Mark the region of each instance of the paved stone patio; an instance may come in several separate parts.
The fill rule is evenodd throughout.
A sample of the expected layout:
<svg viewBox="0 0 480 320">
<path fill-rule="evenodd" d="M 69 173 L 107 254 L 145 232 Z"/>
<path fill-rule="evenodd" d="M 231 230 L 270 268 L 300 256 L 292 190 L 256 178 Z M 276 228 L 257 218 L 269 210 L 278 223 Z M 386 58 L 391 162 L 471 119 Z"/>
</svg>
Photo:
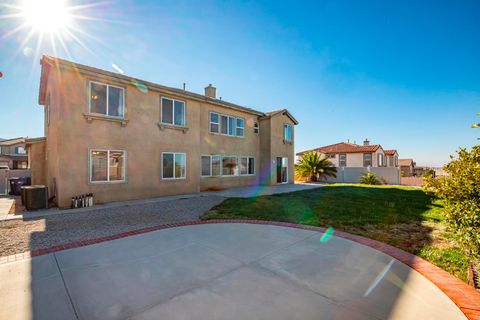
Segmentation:
<svg viewBox="0 0 480 320">
<path fill-rule="evenodd" d="M 172 228 L 50 254 L 0 265 L 0 295 L 0 319 L 243 319 L 465 319 L 464 315 L 444 293 L 420 274 L 392 257 L 366 246 L 334 236 L 321 242 L 321 232 L 266 225 L 217 223 Z"/>
</svg>

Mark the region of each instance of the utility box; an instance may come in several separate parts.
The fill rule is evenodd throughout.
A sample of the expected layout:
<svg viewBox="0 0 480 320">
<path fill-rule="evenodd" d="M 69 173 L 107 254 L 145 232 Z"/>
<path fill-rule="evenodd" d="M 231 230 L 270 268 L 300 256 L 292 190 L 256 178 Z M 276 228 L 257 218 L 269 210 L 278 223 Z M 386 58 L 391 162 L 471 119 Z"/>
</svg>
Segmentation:
<svg viewBox="0 0 480 320">
<path fill-rule="evenodd" d="M 22 191 L 22 199 L 24 202 L 25 208 L 30 211 L 31 210 L 48 209 L 48 188 L 43 185 L 35 185 L 33 186 L 27 186 L 21 187 Z"/>
</svg>

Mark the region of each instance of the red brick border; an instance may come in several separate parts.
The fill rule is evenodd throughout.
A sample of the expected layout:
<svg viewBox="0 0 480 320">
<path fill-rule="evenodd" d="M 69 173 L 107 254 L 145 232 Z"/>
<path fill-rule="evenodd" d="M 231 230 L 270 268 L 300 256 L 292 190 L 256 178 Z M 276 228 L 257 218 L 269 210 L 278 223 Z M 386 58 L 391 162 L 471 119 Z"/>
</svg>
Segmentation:
<svg viewBox="0 0 480 320">
<path fill-rule="evenodd" d="M 421 258 L 397 248 L 381 242 L 363 237 L 339 231 L 335 231 L 334 235 L 341 238 L 353 241 L 380 251 L 394 258 L 410 267 L 421 274 L 428 279 L 449 297 L 460 309 L 465 314 L 468 319 L 476 320 L 480 320 L 480 293 L 473 288 L 442 269 L 433 265 Z M 283 222 L 251 220 L 212 220 L 208 221 L 193 221 L 165 224 L 131 231 L 95 239 L 86 240 L 54 246 L 53 247 L 26 252 L 9 256 L 0 257 L 0 264 L 25 259 L 32 257 L 60 251 L 89 245 L 159 230 L 177 227 L 206 224 L 227 223 L 245 223 L 252 224 L 271 225 L 323 232 L 327 229 L 326 228 L 309 226 Z"/>
</svg>

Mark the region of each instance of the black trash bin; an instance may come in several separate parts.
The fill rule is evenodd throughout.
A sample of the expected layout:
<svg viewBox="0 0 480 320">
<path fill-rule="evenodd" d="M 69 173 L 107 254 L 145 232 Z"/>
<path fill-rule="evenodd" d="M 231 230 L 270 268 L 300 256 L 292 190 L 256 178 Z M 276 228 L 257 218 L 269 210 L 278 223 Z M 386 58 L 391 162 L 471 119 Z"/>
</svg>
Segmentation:
<svg viewBox="0 0 480 320">
<path fill-rule="evenodd" d="M 18 196 L 21 195 L 21 188 L 22 186 L 26 186 L 31 184 L 31 179 L 28 177 L 15 177 L 9 179 L 10 190 L 9 194 L 12 195 Z"/>
</svg>

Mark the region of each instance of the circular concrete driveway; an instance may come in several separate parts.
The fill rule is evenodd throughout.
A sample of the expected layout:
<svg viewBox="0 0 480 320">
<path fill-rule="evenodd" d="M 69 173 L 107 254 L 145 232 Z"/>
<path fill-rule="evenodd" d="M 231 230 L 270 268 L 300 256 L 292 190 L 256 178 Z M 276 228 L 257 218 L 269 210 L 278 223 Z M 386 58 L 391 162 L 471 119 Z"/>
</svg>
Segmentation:
<svg viewBox="0 0 480 320">
<path fill-rule="evenodd" d="M 429 281 L 409 267 L 378 251 L 351 241 L 335 237 L 321 239 L 321 232 L 267 225 L 218 223 L 197 225 L 167 229 L 84 247 L 59 252 L 0 266 L 2 282 L 0 305 L 0 319 L 8 312 L 10 320 L 22 316 L 39 319 L 289 319 L 465 319 L 464 315 L 451 300 Z M 29 298 L 22 298 L 21 293 L 11 294 L 16 290 L 30 293 Z"/>
</svg>

